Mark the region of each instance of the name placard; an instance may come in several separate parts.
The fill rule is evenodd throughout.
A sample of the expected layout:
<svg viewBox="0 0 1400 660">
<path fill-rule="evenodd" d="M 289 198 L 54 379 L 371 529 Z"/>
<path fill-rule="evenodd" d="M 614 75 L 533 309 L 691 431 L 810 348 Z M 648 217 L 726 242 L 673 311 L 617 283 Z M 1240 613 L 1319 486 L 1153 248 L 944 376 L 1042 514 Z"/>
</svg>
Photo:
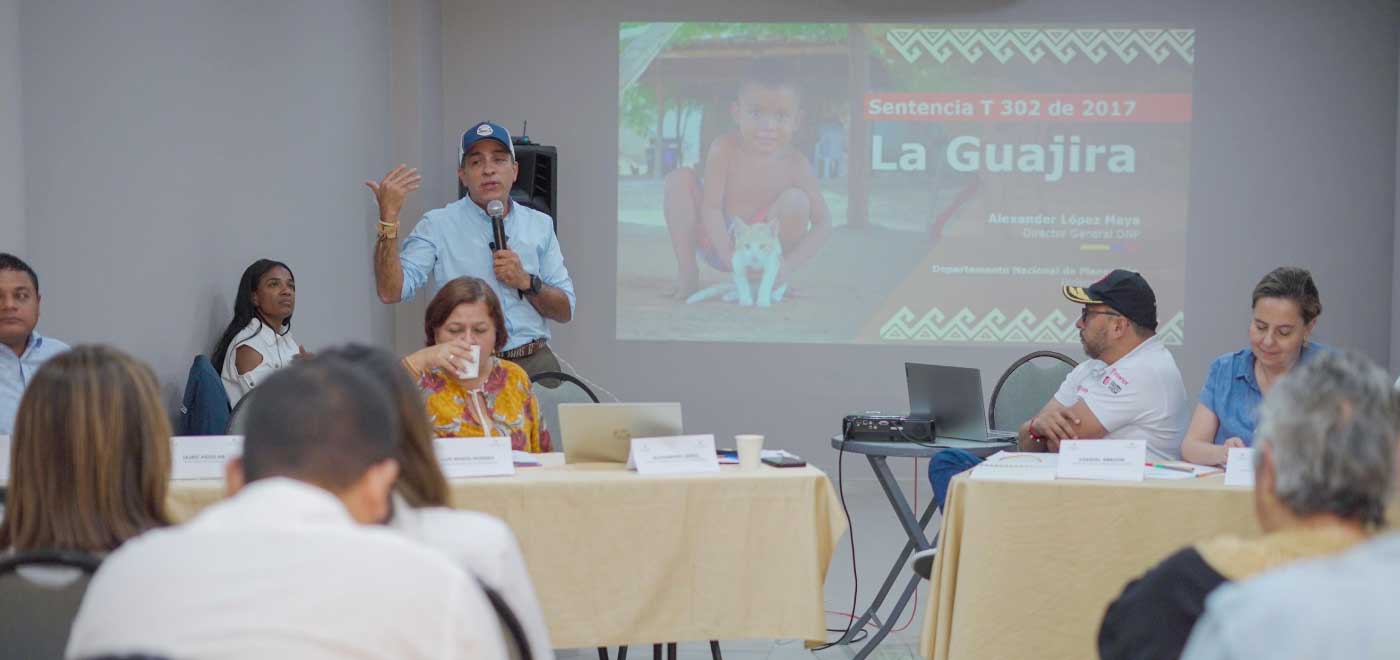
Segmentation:
<svg viewBox="0 0 1400 660">
<path fill-rule="evenodd" d="M 640 475 L 703 473 L 720 471 L 713 434 L 632 439 L 628 462 L 628 469 L 635 469 Z"/>
<path fill-rule="evenodd" d="M 10 476 L 10 436 L 6 435 L 0 435 L 0 486 L 7 486 Z"/>
<path fill-rule="evenodd" d="M 1056 474 L 1057 478 L 1117 481 L 1143 481 L 1146 464 L 1146 440 L 1104 440 L 1066 440 L 1061 442 Z"/>
<path fill-rule="evenodd" d="M 450 478 L 471 477 L 504 476 L 515 475 L 515 468 L 510 437 L 458 437 L 456 438 L 438 438 L 434 440 L 434 449 L 439 463 L 446 477 Z"/>
<path fill-rule="evenodd" d="M 176 436 L 171 438 L 172 448 L 171 479 L 176 480 L 223 479 L 225 475 L 225 465 L 232 459 L 242 455 L 243 436 L 233 436 Z"/>
<path fill-rule="evenodd" d="M 1228 486 L 1237 486 L 1254 487 L 1254 471 L 1253 448 L 1229 448 L 1224 483 Z"/>
</svg>

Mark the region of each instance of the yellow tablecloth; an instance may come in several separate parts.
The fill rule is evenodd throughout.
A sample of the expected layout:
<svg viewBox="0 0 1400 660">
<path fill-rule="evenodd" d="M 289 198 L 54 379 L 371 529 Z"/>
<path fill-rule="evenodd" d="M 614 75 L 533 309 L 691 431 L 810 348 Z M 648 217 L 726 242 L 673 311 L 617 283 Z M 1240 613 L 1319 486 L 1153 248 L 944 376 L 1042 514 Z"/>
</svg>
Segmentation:
<svg viewBox="0 0 1400 660">
<path fill-rule="evenodd" d="M 777 639 L 824 640 L 823 587 L 832 552 L 847 526 L 828 476 L 814 468 L 762 468 L 748 473 L 726 465 L 719 474 L 642 477 L 618 464 L 548 465 L 522 469 L 513 477 L 450 480 L 452 506 L 491 513 L 507 521 L 518 537 L 555 646 L 562 648 L 700 640 Z M 176 519 L 186 519 L 223 496 L 222 484 L 208 481 L 173 481 L 169 507 Z"/>
<path fill-rule="evenodd" d="M 1223 486 L 1223 474 L 1187 480 L 1126 483 L 1057 480 L 1050 482 L 975 481 L 962 474 L 953 480 L 940 531 L 921 643 L 921 654 L 930 660 L 1085 659 L 1097 657 L 1097 631 L 1105 609 L 1127 583 L 1171 553 L 1194 542 L 1226 534 L 1258 535 L 1250 489 Z"/>
</svg>

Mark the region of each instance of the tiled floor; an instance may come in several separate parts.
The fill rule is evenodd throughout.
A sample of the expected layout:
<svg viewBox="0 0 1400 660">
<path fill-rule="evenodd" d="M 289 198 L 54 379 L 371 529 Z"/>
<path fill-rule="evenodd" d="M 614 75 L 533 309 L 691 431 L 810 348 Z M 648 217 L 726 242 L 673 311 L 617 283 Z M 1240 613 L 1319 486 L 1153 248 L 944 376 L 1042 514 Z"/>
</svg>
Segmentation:
<svg viewBox="0 0 1400 660">
<path fill-rule="evenodd" d="M 858 596 L 859 607 L 862 611 L 874 596 L 906 539 L 890 506 L 865 462 L 857 457 L 847 457 L 845 490 L 846 502 L 853 522 L 860 590 Z M 724 660 L 845 660 L 854 656 L 863 644 L 836 646 L 820 652 L 808 651 L 798 640 L 720 640 Z M 908 625 L 902 631 L 891 633 L 869 657 L 873 660 L 918 659 L 918 647 L 928 583 L 923 583 L 917 591 L 918 607 L 912 618 L 907 607 L 896 628 Z M 850 611 L 853 584 L 850 541 L 844 537 L 833 559 L 825 590 L 826 609 L 829 613 Z M 927 463 L 920 461 L 918 473 L 908 459 L 891 459 L 891 467 L 900 478 L 907 497 L 912 500 L 915 474 L 922 475 Z M 705 660 L 711 657 L 708 643 L 692 642 L 678 645 L 679 660 Z M 558 653 L 560 660 L 597 660 L 597 649 L 572 649 Z M 628 660 L 651 660 L 652 646 L 629 648 Z M 918 512 L 929 500 L 928 482 L 924 480 L 918 483 Z M 828 628 L 843 628 L 846 621 L 841 615 L 828 614 Z M 905 568 L 894 591 L 901 589 L 908 572 Z M 896 595 L 890 595 L 882 612 L 888 612 Z M 936 516 L 929 526 L 930 533 L 938 528 L 939 520 Z M 610 649 L 609 658 L 616 660 L 616 649 Z M 831 633 L 829 640 L 838 637 L 841 633 Z"/>
</svg>

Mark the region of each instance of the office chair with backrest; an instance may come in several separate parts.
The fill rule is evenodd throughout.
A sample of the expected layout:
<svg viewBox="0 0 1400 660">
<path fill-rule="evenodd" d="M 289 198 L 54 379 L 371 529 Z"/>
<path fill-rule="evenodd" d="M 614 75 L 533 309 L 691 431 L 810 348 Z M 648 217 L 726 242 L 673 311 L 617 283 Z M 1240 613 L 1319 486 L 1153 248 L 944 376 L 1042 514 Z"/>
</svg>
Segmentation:
<svg viewBox="0 0 1400 660">
<path fill-rule="evenodd" d="M 545 422 L 545 428 L 550 431 L 554 451 L 562 451 L 562 440 L 559 430 L 557 406 L 562 403 L 598 403 L 599 399 L 581 379 L 570 374 L 559 372 L 541 372 L 531 376 L 532 390 L 541 408 L 541 415 Z"/>
<path fill-rule="evenodd" d="M 1077 364 L 1073 359 L 1055 351 L 1035 351 L 1015 361 L 999 379 L 991 395 L 988 414 L 990 429 L 1014 431 L 1036 414 L 1055 393 L 1064 379 Z"/>
<path fill-rule="evenodd" d="M 230 414 L 227 428 L 225 432 L 226 435 L 244 435 L 244 431 L 246 427 L 249 407 L 257 389 L 253 389 L 244 394 L 233 408 Z"/>
<path fill-rule="evenodd" d="M 38 550 L 17 553 L 0 559 L 0 638 L 4 656 L 18 658 L 62 658 L 67 645 L 70 631 L 89 581 L 101 563 L 99 559 L 83 552 L 59 550 Z"/>
</svg>

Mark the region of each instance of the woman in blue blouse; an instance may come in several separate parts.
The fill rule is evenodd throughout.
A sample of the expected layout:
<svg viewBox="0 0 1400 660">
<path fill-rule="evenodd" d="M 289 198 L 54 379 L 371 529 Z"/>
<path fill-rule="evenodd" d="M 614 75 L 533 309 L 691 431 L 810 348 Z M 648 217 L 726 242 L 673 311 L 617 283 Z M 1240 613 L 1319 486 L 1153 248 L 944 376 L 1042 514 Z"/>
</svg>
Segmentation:
<svg viewBox="0 0 1400 660">
<path fill-rule="evenodd" d="M 1222 355 L 1213 361 L 1181 448 L 1184 460 L 1203 465 L 1225 465 L 1230 447 L 1252 447 L 1259 403 L 1275 382 L 1293 367 L 1327 348 L 1308 340 L 1322 309 L 1317 288 L 1309 272 L 1302 268 L 1282 267 L 1269 272 L 1255 287 L 1252 297 L 1253 316 L 1249 329 L 1249 348 Z"/>
</svg>

